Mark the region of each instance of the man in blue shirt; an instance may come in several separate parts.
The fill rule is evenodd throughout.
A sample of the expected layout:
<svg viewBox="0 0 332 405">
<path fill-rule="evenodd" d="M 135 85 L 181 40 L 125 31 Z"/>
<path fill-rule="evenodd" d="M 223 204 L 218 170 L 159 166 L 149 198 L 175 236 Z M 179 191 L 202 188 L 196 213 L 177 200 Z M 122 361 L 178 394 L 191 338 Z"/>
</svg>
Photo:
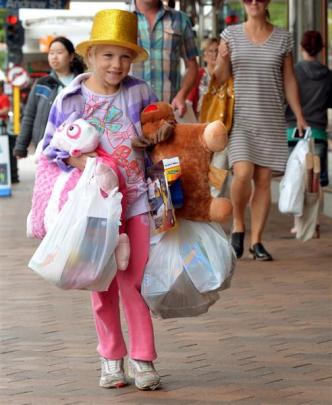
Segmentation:
<svg viewBox="0 0 332 405">
<path fill-rule="evenodd" d="M 149 60 L 145 62 L 135 64 L 132 69 L 132 73 L 137 77 L 146 81 L 151 85 L 159 100 L 171 103 L 174 108 L 178 110 L 180 117 L 186 112 L 186 99 L 188 94 L 196 82 L 198 73 L 198 65 L 197 60 L 198 52 L 194 33 L 192 29 L 190 20 L 186 14 L 168 7 L 164 7 L 160 0 L 133 0 L 131 7 L 131 11 L 136 12 L 138 19 L 138 44 L 149 52 L 150 56 Z M 186 71 L 181 81 L 180 63 L 181 57 L 184 60 Z"/>
</svg>

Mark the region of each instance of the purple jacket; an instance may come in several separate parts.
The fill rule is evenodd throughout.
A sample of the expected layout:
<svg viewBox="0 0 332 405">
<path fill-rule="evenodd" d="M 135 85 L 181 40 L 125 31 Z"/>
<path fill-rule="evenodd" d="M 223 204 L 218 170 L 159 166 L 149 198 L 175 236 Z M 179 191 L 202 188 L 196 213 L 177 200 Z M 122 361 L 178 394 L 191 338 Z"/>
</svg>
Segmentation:
<svg viewBox="0 0 332 405">
<path fill-rule="evenodd" d="M 55 129 L 65 122 L 71 122 L 81 117 L 84 109 L 84 101 L 81 89 L 81 82 L 89 77 L 92 73 L 85 73 L 76 77 L 69 86 L 66 87 L 56 98 L 51 108 L 44 136 L 43 145 L 43 152 L 49 159 L 57 164 L 63 171 L 68 171 L 72 168 L 62 160 L 69 157 L 69 153 L 62 150 L 56 149 L 50 146 L 50 141 L 53 136 Z M 146 82 L 128 75 L 122 82 L 121 86 L 125 96 L 128 116 L 135 128 L 138 136 L 141 136 L 141 130 L 140 115 L 143 109 L 151 103 L 158 100 Z"/>
</svg>

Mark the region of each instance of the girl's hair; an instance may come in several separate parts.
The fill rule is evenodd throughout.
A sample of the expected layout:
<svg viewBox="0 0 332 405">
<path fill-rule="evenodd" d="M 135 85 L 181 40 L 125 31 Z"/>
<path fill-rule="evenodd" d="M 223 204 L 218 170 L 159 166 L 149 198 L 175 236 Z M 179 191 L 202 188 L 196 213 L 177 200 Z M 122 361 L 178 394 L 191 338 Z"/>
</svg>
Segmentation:
<svg viewBox="0 0 332 405">
<path fill-rule="evenodd" d="M 213 44 L 214 43 L 219 44 L 219 39 L 215 37 L 210 37 L 212 38 L 207 38 L 203 40 L 201 44 L 201 48 L 202 52 L 205 52 L 209 46 Z"/>
<path fill-rule="evenodd" d="M 321 36 L 320 32 L 312 30 L 304 32 L 301 42 L 301 45 L 303 48 L 309 55 L 313 57 L 317 55 L 322 49 L 324 45 L 323 44 L 322 36 Z"/>
<path fill-rule="evenodd" d="M 62 44 L 70 55 L 73 55 L 73 59 L 70 63 L 70 71 L 76 75 L 83 73 L 86 69 L 86 66 L 83 60 L 80 55 L 76 54 L 74 46 L 72 42 L 67 38 L 62 36 L 59 36 L 55 38 L 50 42 L 49 49 L 54 43 L 58 42 Z"/>
</svg>

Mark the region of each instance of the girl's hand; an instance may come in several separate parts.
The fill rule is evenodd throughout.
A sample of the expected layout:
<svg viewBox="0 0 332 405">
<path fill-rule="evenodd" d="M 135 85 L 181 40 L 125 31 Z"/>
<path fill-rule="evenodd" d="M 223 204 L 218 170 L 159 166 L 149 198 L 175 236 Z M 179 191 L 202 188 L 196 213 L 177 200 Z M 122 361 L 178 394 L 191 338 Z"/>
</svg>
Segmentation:
<svg viewBox="0 0 332 405">
<path fill-rule="evenodd" d="M 230 55 L 230 54 L 227 42 L 221 40 L 218 49 L 218 58 L 225 59 L 229 59 Z"/>
<path fill-rule="evenodd" d="M 94 152 L 91 153 L 83 154 L 82 155 L 78 157 L 70 156 L 66 161 L 67 164 L 80 170 L 81 171 L 83 171 L 85 167 L 86 163 L 87 157 L 95 157 L 98 155 Z"/>
</svg>

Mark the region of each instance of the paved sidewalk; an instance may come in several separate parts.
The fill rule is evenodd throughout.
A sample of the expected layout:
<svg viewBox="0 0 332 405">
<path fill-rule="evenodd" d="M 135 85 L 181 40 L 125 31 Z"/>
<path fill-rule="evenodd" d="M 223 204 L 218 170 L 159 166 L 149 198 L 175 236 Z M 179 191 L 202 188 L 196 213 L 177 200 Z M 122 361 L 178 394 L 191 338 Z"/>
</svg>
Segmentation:
<svg viewBox="0 0 332 405">
<path fill-rule="evenodd" d="M 288 237 L 292 218 L 279 214 L 274 206 L 266 232 L 266 245 L 277 259 L 270 263 L 261 263 L 245 258 L 239 261 L 231 288 L 221 293 L 221 298 L 203 317 L 154 321 L 159 358 L 155 365 L 163 377 L 163 388 L 154 392 L 138 392 L 133 385 L 116 391 L 98 388 L 99 361 L 96 351 L 96 338 L 90 308 L 89 293 L 81 291 L 62 291 L 48 284 L 27 269 L 27 263 L 38 243 L 25 238 L 25 222 L 30 203 L 32 180 L 31 161 L 21 161 L 21 183 L 13 187 L 13 197 L 0 199 L 0 334 L 1 338 L 0 383 L 0 404 L 7 405 L 85 404 L 100 405 L 113 404 L 190 405 L 194 404 L 293 405 L 332 405 L 332 308 L 331 303 L 332 219 L 322 217 L 321 237 L 304 244 Z"/>
</svg>

